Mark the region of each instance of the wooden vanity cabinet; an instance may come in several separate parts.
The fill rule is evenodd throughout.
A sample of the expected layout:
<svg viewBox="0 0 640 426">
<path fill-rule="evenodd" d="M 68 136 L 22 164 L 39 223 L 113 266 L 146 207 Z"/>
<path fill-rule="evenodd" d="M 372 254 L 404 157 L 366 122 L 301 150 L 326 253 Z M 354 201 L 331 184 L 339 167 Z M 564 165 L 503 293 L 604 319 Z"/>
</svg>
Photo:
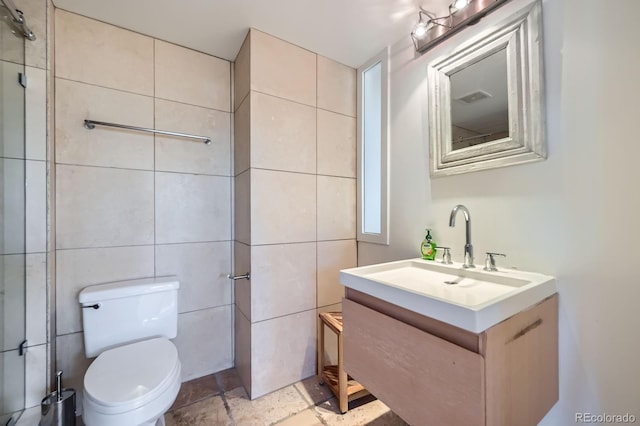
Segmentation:
<svg viewBox="0 0 640 426">
<path fill-rule="evenodd" d="M 433 425 L 441 426 L 452 425 L 522 426 L 537 425 L 558 399 L 558 303 L 556 294 L 478 334 L 467 331 L 419 314 L 349 288 L 343 301 L 343 323 L 345 371 L 412 426 Z"/>
</svg>

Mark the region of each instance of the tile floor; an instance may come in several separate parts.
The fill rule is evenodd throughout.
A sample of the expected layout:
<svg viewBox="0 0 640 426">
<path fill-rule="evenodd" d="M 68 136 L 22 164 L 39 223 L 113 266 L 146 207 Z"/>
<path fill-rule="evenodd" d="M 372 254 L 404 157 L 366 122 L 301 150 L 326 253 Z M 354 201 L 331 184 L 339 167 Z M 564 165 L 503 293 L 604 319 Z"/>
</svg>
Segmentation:
<svg viewBox="0 0 640 426">
<path fill-rule="evenodd" d="M 190 425 L 215 426 L 219 425 L 258 426 L 278 425 L 285 426 L 307 426 L 338 425 L 347 426 L 364 425 L 387 426 L 407 426 L 404 422 L 385 405 L 371 397 L 365 397 L 350 404 L 350 409 L 344 416 L 339 412 L 338 405 L 329 388 L 318 384 L 316 378 L 312 377 L 279 390 L 252 401 L 248 397 L 234 368 L 184 383 L 174 405 L 165 416 L 166 426 L 181 426 Z"/>
</svg>

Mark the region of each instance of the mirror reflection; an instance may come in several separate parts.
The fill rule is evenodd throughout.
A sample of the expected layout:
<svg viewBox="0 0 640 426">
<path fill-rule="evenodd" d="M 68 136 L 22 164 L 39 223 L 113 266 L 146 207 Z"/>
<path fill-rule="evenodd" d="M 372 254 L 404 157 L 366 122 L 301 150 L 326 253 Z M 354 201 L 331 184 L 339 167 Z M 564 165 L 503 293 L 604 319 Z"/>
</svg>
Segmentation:
<svg viewBox="0 0 640 426">
<path fill-rule="evenodd" d="M 481 59 L 465 68 L 450 75 L 451 105 L 451 134 L 452 150 L 457 150 L 509 137 L 508 95 L 507 72 L 507 58 L 506 47 Z"/>
</svg>

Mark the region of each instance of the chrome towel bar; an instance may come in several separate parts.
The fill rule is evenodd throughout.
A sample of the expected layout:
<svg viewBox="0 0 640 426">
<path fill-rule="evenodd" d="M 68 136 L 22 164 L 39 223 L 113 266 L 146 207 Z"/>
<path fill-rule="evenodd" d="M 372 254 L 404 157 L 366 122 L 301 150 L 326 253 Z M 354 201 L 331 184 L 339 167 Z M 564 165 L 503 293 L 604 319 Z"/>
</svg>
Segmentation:
<svg viewBox="0 0 640 426">
<path fill-rule="evenodd" d="M 182 137 L 187 138 L 191 138 L 201 140 L 207 145 L 211 145 L 211 138 L 204 136 L 193 135 L 184 133 L 166 131 L 135 126 L 117 124 L 105 122 L 90 120 L 84 120 L 84 127 L 90 130 L 95 128 L 96 125 L 126 129 L 146 132 L 150 132 L 155 134 L 159 134 Z"/>
<path fill-rule="evenodd" d="M 236 280 L 243 279 L 250 280 L 250 274 L 248 271 L 246 274 L 240 275 L 234 275 L 236 276 L 229 274 L 228 273 L 227 278 L 231 279 L 235 281 Z"/>
</svg>

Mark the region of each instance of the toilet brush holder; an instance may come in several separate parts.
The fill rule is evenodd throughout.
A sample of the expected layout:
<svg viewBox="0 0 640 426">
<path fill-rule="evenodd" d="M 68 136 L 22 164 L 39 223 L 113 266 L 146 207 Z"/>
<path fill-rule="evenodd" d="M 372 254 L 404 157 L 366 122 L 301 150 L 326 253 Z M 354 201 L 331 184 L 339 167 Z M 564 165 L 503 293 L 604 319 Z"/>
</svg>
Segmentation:
<svg viewBox="0 0 640 426">
<path fill-rule="evenodd" d="M 44 398 L 41 403 L 41 419 L 39 423 L 40 426 L 76 426 L 76 393 L 74 389 L 70 388 L 62 389 L 62 371 L 56 372 L 56 391 L 52 392 Z"/>
</svg>

